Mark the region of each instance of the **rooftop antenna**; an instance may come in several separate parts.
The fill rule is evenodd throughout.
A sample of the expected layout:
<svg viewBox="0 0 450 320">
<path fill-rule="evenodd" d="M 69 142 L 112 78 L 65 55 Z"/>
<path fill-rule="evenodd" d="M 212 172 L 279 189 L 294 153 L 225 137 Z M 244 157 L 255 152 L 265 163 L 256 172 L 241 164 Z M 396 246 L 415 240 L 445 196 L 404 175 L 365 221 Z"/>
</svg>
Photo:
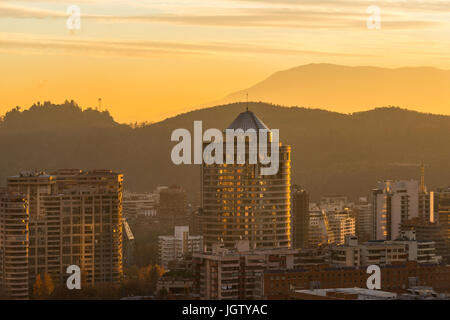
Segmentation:
<svg viewBox="0 0 450 320">
<path fill-rule="evenodd" d="M 248 98 L 248 93 L 246 93 L 246 100 L 247 98 L 246 106 L 246 110 L 248 113 L 249 109 L 248 107 L 249 103 Z"/>
<path fill-rule="evenodd" d="M 98 100 L 98 110 L 101 111 L 101 108 L 102 100 L 100 97 Z"/>
</svg>

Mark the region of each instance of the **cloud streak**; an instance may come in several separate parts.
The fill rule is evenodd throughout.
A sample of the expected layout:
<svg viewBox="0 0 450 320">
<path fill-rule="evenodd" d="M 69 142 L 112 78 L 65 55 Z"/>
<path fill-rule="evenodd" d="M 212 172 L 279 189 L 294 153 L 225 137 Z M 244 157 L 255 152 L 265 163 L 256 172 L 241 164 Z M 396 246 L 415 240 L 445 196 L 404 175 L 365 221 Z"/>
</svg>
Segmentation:
<svg viewBox="0 0 450 320">
<path fill-rule="evenodd" d="M 347 57 L 354 57 L 367 56 L 362 54 L 350 53 L 292 49 L 288 48 L 276 48 L 267 46 L 236 43 L 213 42 L 201 43 L 168 42 L 154 41 L 112 41 L 89 39 L 77 39 L 18 36 L 15 34 L 0 34 L 0 47 L 4 53 L 8 49 L 13 51 L 22 50 L 32 50 L 36 53 L 45 53 L 56 54 L 60 53 L 81 54 L 109 55 L 150 57 L 163 55 L 210 54 L 217 54 L 224 53 L 228 54 L 291 55 L 310 55 L 328 57 L 334 57 L 338 56 Z"/>
<path fill-rule="evenodd" d="M 342 29 L 365 28 L 365 22 L 368 16 L 364 7 L 342 10 L 338 8 L 330 7 L 331 3 L 349 3 L 345 1 L 318 0 L 314 1 L 308 0 L 300 3 L 308 8 L 293 7 L 283 8 L 267 8 L 263 7 L 255 8 L 238 7 L 219 10 L 203 10 L 199 8 L 189 8 L 181 13 L 167 12 L 147 14 L 125 15 L 97 14 L 82 14 L 82 18 L 100 23 L 150 23 L 188 25 L 204 27 L 234 27 L 239 28 L 248 27 L 308 29 Z M 418 29 L 438 27 L 444 25 L 450 25 L 448 20 L 429 16 L 425 17 L 403 12 L 399 14 L 393 11 L 382 11 L 383 26 L 394 29 Z M 30 6 L 20 6 L 4 3 L 0 7 L 0 17 L 6 17 L 20 19 L 44 19 L 48 18 L 61 19 L 67 19 L 67 13 L 55 10 L 46 10 Z M 245 0 L 244 2 L 273 3 L 273 0 Z M 436 9 L 442 4 L 434 3 L 434 7 L 424 3 L 423 6 Z M 295 4 L 295 0 L 280 0 L 284 3 Z M 318 7 L 317 3 L 328 4 L 324 7 Z M 359 7 L 363 1 L 354 2 Z"/>
</svg>

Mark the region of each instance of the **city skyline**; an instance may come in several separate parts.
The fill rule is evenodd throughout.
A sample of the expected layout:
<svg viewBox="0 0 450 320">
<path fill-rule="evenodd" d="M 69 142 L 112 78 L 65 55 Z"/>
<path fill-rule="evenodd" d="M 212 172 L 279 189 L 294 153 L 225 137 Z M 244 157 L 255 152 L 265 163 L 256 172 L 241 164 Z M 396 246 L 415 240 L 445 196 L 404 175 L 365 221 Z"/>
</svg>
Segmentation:
<svg viewBox="0 0 450 320">
<path fill-rule="evenodd" d="M 186 191 L 179 186 L 159 187 L 151 194 L 123 193 L 124 175 L 108 169 L 97 170 L 61 169 L 47 174 L 43 171 L 25 171 L 8 177 L 7 185 L 13 193 L 0 193 L 0 266 L 5 265 L 4 272 L 0 272 L 0 285 L 11 298 L 52 299 L 71 295 L 65 288 L 64 268 L 74 263 L 81 271 L 84 289 L 97 290 L 102 298 L 101 288 L 108 285 L 115 298 L 133 298 L 137 292 L 150 292 L 156 300 L 176 296 L 185 299 L 315 299 L 316 289 L 342 291 L 354 300 L 356 291 L 358 299 L 411 299 L 420 294 L 438 299 L 446 299 L 449 288 L 449 188 L 428 189 L 422 174 L 420 187 L 417 180 L 379 182 L 370 200 L 361 198 L 353 204 L 345 195 L 322 196 L 319 203 L 309 202 L 309 195 L 297 186 L 291 189 L 290 162 L 291 146 L 280 145 L 280 171 L 272 176 L 261 176 L 249 159 L 250 145 L 243 165 L 211 164 L 202 166 L 201 204 L 187 203 Z M 272 130 L 251 111 L 240 112 L 227 128 Z M 159 248 L 151 253 L 142 253 L 143 238 L 149 232 L 159 240 L 150 245 Z M 369 269 L 377 267 L 380 277 L 375 291 L 369 284 Z M 142 265 L 142 258 L 152 256 L 161 264 Z M 402 273 L 391 281 L 391 272 L 406 267 L 409 273 Z M 136 277 L 144 282 L 140 287 L 127 277 Z M 334 278 L 323 278 L 326 271 Z M 175 230 L 175 236 L 167 235 L 171 230 Z"/>
<path fill-rule="evenodd" d="M 0 0 L 0 151 L 0 300 L 145 300 L 170 300 L 178 302 L 157 304 L 167 319 L 183 317 L 278 317 L 272 300 L 283 300 L 281 310 L 297 300 L 450 300 L 450 148 L 450 10 L 449 0 L 81 0 Z M 207 300 L 240 300 L 219 307 Z"/>
</svg>

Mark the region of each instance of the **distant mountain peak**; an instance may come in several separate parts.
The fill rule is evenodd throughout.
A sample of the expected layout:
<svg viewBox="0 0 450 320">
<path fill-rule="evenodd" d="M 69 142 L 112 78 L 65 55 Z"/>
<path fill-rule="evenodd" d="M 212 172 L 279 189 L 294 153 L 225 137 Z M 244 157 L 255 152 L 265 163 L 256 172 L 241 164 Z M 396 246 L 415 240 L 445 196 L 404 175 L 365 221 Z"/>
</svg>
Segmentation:
<svg viewBox="0 0 450 320">
<path fill-rule="evenodd" d="M 392 105 L 428 113 L 448 113 L 450 105 L 450 71 L 438 69 L 433 67 L 412 67 L 386 68 L 371 66 L 349 66 L 326 63 L 311 63 L 276 72 L 264 80 L 251 87 L 231 94 L 220 100 L 208 105 L 217 105 L 241 101 L 244 94 L 248 93 L 252 100 L 290 106 L 300 106 L 324 109 L 337 112 L 350 113 Z"/>
</svg>

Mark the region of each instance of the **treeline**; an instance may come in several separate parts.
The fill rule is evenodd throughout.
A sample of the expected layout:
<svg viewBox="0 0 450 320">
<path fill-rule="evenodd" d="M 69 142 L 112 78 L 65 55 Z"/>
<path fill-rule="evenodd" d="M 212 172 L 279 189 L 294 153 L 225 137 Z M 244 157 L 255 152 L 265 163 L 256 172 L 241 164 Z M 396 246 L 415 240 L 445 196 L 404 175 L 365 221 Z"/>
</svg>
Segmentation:
<svg viewBox="0 0 450 320">
<path fill-rule="evenodd" d="M 379 179 L 419 178 L 419 170 L 413 167 L 395 167 L 390 163 L 419 163 L 423 161 L 431 165 L 426 174 L 426 181 L 429 187 L 450 185 L 450 171 L 448 167 L 450 135 L 450 117 L 415 112 L 393 107 L 381 108 L 353 114 L 343 114 L 321 110 L 293 107 L 289 108 L 262 103 L 250 103 L 248 107 L 270 127 L 279 129 L 281 142 L 292 146 L 292 182 L 301 185 L 311 193 L 313 201 L 325 194 L 345 194 L 353 198 L 368 194 Z M 48 102 L 34 105 L 28 110 L 15 109 L 6 114 L 0 124 L 0 148 L 2 152 L 0 159 L 0 185 L 4 184 L 7 176 L 15 174 L 19 171 L 36 169 L 81 168 L 85 169 L 108 168 L 125 173 L 125 187 L 132 191 L 152 191 L 156 186 L 176 184 L 188 190 L 191 202 L 199 199 L 200 181 L 199 166 L 192 165 L 175 166 L 170 159 L 171 150 L 175 143 L 170 141 L 171 132 L 179 127 L 193 131 L 193 120 L 202 120 L 204 131 L 208 128 L 225 128 L 246 108 L 246 104 L 238 103 L 193 111 L 153 124 L 118 125 L 108 112 L 81 108 L 72 100 L 60 105 L 55 105 Z"/>
<path fill-rule="evenodd" d="M 53 279 L 46 273 L 42 275 L 37 275 L 33 288 L 32 294 L 30 298 L 34 300 L 64 300 L 68 299 L 91 300 L 116 300 L 124 297 L 143 296 L 152 296 L 159 299 L 165 292 L 157 293 L 157 283 L 159 279 L 165 272 L 164 268 L 158 265 L 149 265 L 140 268 L 134 266 L 124 270 L 124 279 L 119 285 L 115 284 L 96 284 L 92 286 L 83 281 L 84 277 L 82 277 L 81 289 L 77 289 L 69 290 L 65 283 L 55 286 Z M 0 299 L 2 299 L 1 291 L 0 293 Z M 3 298 L 7 298 L 5 293 Z"/>
</svg>

